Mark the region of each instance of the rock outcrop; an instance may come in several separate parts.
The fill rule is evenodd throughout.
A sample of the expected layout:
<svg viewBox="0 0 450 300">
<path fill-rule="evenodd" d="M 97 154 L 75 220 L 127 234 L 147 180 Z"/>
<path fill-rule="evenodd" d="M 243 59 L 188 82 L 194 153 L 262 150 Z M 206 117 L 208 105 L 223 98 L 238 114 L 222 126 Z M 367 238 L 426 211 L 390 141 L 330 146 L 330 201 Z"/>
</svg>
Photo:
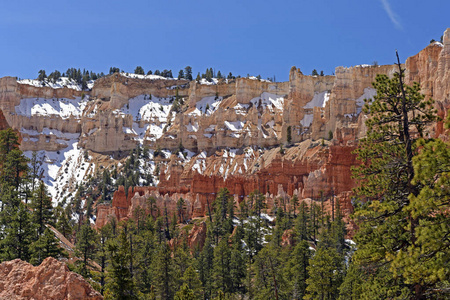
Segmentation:
<svg viewBox="0 0 450 300">
<path fill-rule="evenodd" d="M 351 197 L 348 193 L 353 187 L 350 168 L 358 162 L 352 152 L 366 132 L 365 121 L 366 117 L 362 110 L 364 99 L 371 99 L 375 94 L 372 84 L 378 74 L 392 75 L 398 70 L 396 65 L 360 65 L 351 67 L 337 67 L 333 76 L 306 76 L 296 67 L 291 68 L 288 82 L 271 82 L 253 77 L 245 78 L 192 81 L 119 73 L 106 76 L 94 82 L 91 91 L 64 85 L 56 89 L 33 81 L 18 81 L 12 77 L 0 78 L 0 106 L 5 122 L 0 113 L 0 123 L 11 127 L 21 133 L 23 150 L 45 150 L 46 163 L 60 166 L 60 172 L 48 167 L 49 186 L 65 192 L 53 191 L 55 200 L 71 197 L 69 188 L 93 173 L 95 168 L 123 164 L 116 161 L 124 158 L 137 144 L 150 148 L 144 172 L 152 176 L 153 186 L 117 190 L 111 204 L 102 204 L 97 207 L 97 225 L 102 226 L 110 216 L 122 219 L 131 217 L 136 207 L 148 208 L 148 199 L 152 196 L 158 209 L 176 210 L 176 203 L 180 197 L 186 200 L 186 215 L 190 218 L 205 216 L 208 204 L 220 188 L 228 187 L 238 203 L 256 189 L 265 194 L 270 205 L 277 198 L 297 194 L 299 198 L 316 200 L 321 192 L 329 199 L 335 196 L 341 200 L 341 208 L 351 211 Z M 446 29 L 442 43 L 435 42 L 405 61 L 406 83 L 419 82 L 426 97 L 433 97 L 440 117 L 445 117 L 450 106 L 450 29 Z M 443 122 L 439 122 L 429 129 L 430 136 L 444 136 Z"/>
<path fill-rule="evenodd" d="M 40 300 L 59 299 L 78 300 L 86 299 L 99 300 L 104 298 L 86 282 L 81 275 L 69 271 L 68 267 L 62 262 L 60 262 L 53 258 L 49 257 L 44 260 L 41 265 L 35 267 L 28 263 L 18 259 L 1 263 L 0 266 L 0 299 L 8 300 L 31 299 Z"/>
</svg>

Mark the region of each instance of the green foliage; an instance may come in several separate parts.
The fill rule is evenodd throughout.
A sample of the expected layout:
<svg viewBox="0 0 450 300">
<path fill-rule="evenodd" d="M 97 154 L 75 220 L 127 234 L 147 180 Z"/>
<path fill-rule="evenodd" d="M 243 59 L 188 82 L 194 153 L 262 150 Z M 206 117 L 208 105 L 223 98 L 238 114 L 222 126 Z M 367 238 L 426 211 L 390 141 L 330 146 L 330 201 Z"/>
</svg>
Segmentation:
<svg viewBox="0 0 450 300">
<path fill-rule="evenodd" d="M 292 130 L 291 126 L 288 126 L 287 129 L 287 143 L 290 144 L 292 140 Z"/>
<path fill-rule="evenodd" d="M 342 258 L 336 250 L 332 248 L 319 247 L 312 259 L 311 259 L 307 268 L 309 277 L 306 281 L 307 285 L 306 289 L 307 293 L 306 299 L 336 299 L 339 294 L 339 288 L 343 278 L 343 269 Z"/>
<path fill-rule="evenodd" d="M 192 73 L 192 67 L 188 66 L 186 66 L 184 70 L 184 75 L 187 80 L 191 81 L 193 80 Z"/>
<path fill-rule="evenodd" d="M 31 201 L 31 205 L 30 205 L 33 210 L 32 216 L 32 220 L 38 227 L 37 234 L 39 238 L 46 228 L 46 224 L 54 225 L 53 222 L 53 208 L 52 204 L 51 199 L 47 194 L 47 190 L 45 184 L 41 181 L 38 188 L 34 193 Z"/>
<path fill-rule="evenodd" d="M 92 261 L 95 257 L 95 253 L 97 244 L 97 237 L 96 233 L 89 223 L 81 225 L 80 231 L 76 234 L 77 241 L 75 247 L 75 254 L 82 259 L 76 262 L 77 266 L 77 272 L 81 274 L 82 276 L 87 278 L 90 277 L 90 273 L 88 269 L 92 266 Z"/>
<path fill-rule="evenodd" d="M 289 259 L 284 267 L 284 277 L 288 281 L 289 287 L 289 292 L 290 298 L 295 299 L 302 299 L 306 294 L 306 281 L 308 277 L 308 273 L 307 269 L 309 265 L 309 261 L 312 256 L 313 252 L 309 248 L 309 244 L 304 240 L 298 243 L 297 243 L 293 250 L 289 255 Z"/>
<path fill-rule="evenodd" d="M 134 71 L 134 74 L 143 75 L 145 75 L 144 69 L 140 66 L 137 66 Z"/>
<path fill-rule="evenodd" d="M 39 265 L 45 258 L 50 257 L 59 258 L 68 256 L 66 252 L 59 246 L 59 241 L 57 241 L 53 232 L 47 227 L 37 240 L 32 244 L 30 249 L 32 254 L 31 253 L 31 258 L 30 263 L 35 265 Z"/>
<path fill-rule="evenodd" d="M 166 243 L 162 243 L 158 248 L 156 253 L 155 262 L 154 277 L 155 275 L 154 283 L 157 293 L 161 299 L 172 299 L 174 295 L 175 291 L 175 284 L 174 269 L 173 262 L 171 258 L 171 252 L 169 247 Z"/>
<path fill-rule="evenodd" d="M 438 216 L 426 209 L 428 198 L 426 182 L 431 183 L 435 181 L 436 168 L 429 173 L 422 169 L 418 174 L 419 161 L 424 158 L 415 159 L 416 169 L 413 165 L 413 156 L 418 154 L 419 146 L 416 141 L 425 135 L 425 129 L 428 124 L 436 119 L 432 100 L 425 100 L 418 83 L 408 86 L 403 85 L 403 69 L 392 78 L 382 75 L 378 75 L 373 85 L 378 90 L 372 105 L 366 105 L 362 110 L 371 116 L 366 123 L 368 128 L 367 137 L 361 140 L 360 146 L 356 152 L 362 165 L 353 171 L 360 186 L 355 190 L 363 201 L 355 212 L 355 217 L 360 223 L 360 230 L 355 238 L 358 246 L 354 258 L 356 263 L 363 267 L 372 269 L 374 283 L 382 285 L 388 297 L 400 297 L 406 294 L 419 299 L 439 281 L 439 269 L 438 265 L 447 261 L 439 257 L 444 253 L 430 249 L 428 257 L 426 243 L 439 245 L 440 234 L 433 229 L 432 225 Z M 443 265 L 441 270 L 449 268 Z M 386 278 L 379 278 L 381 273 Z M 429 242 L 421 243 L 427 238 Z M 427 175 L 421 175 L 422 170 Z M 362 292 L 365 298 L 366 292 Z"/>
<path fill-rule="evenodd" d="M 117 239 L 115 239 L 109 242 L 107 248 L 110 259 L 110 264 L 108 268 L 109 272 L 108 271 L 109 280 L 107 284 L 107 289 L 106 294 L 113 299 L 137 299 L 137 296 L 134 283 L 131 272 L 129 268 L 130 262 L 132 258 L 130 251 L 130 246 L 125 229 L 122 229 Z"/>
</svg>

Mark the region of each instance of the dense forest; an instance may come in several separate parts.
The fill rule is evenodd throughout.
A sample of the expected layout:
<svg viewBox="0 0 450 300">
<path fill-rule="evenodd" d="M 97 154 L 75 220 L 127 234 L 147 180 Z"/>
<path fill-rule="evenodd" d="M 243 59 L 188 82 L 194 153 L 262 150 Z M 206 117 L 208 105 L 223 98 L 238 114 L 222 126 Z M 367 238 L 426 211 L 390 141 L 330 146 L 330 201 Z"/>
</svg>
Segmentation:
<svg viewBox="0 0 450 300">
<path fill-rule="evenodd" d="M 267 208 L 264 195 L 255 191 L 238 205 L 228 190 L 220 190 L 204 218 L 186 220 L 184 200 L 179 198 L 176 214 L 169 215 L 167 208 L 158 210 L 152 197 L 147 200 L 149 210 L 137 207 L 131 220 L 119 222 L 114 218 L 98 231 L 90 223 L 94 201 L 109 201 L 113 186 L 110 176 L 129 186 L 140 176 L 133 172 L 134 161 L 129 161 L 128 172 L 122 177 L 105 171 L 101 180 L 88 182 L 85 187 L 80 187 L 74 201 L 53 207 L 45 186 L 39 179 L 39 164 L 35 154 L 28 160 L 20 150 L 18 137 L 12 129 L 0 131 L 0 225 L 0 257 L 1 261 L 19 258 L 36 265 L 49 256 L 68 260 L 70 268 L 83 276 L 108 299 L 441 299 L 450 297 L 450 217 L 450 142 L 429 137 L 428 130 L 438 120 L 432 99 L 425 99 L 418 84 L 407 86 L 403 84 L 403 69 L 390 78 L 380 74 L 374 83 L 377 93 L 373 101 L 363 108 L 368 117 L 366 137 L 361 140 L 356 152 L 361 165 L 353 169 L 358 185 L 354 192 L 354 207 L 353 221 L 358 227 L 357 233 L 349 240 L 338 200 L 333 201 L 332 212 L 325 212 L 321 200 L 301 201 L 297 197 L 279 198 L 272 209 Z M 188 246 L 188 232 L 195 226 L 205 226 L 207 230 L 205 244 L 192 248 Z M 75 243 L 74 254 L 63 251 L 54 235 L 53 227 Z M 96 188 L 97 194 L 85 191 Z"/>
</svg>

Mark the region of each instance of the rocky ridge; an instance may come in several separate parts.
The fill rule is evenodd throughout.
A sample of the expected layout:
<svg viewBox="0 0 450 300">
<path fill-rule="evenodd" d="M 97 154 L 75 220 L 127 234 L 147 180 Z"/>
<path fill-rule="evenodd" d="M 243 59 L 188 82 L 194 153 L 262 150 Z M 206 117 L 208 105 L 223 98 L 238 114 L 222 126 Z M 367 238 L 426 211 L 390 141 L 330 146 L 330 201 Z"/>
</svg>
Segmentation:
<svg viewBox="0 0 450 300">
<path fill-rule="evenodd" d="M 335 197 L 342 198 L 341 205 L 351 210 L 351 197 L 347 194 L 353 186 L 349 168 L 357 162 L 352 152 L 359 138 L 365 135 L 364 115 L 361 111 L 364 100 L 372 98 L 376 94 L 371 85 L 378 73 L 392 76 L 396 69 L 395 65 L 378 66 L 361 65 L 353 67 L 337 67 L 334 76 L 307 76 L 294 66 L 290 71 L 289 81 L 276 83 L 254 78 L 222 79 L 210 83 L 123 74 L 116 73 L 97 80 L 88 92 L 66 87 L 56 88 L 32 86 L 10 77 L 0 78 L 0 108 L 8 125 L 21 133 L 23 150 L 30 154 L 32 149 L 42 151 L 46 157 L 46 176 L 55 202 L 68 196 L 75 183 L 93 174 L 99 166 L 108 167 L 115 164 L 138 144 L 147 146 L 150 150 L 146 171 L 155 175 L 154 187 L 138 187 L 117 191 L 111 204 L 102 204 L 97 207 L 97 225 L 104 224 L 111 215 L 120 218 L 130 217 L 134 206 L 143 206 L 150 195 L 156 197 L 158 206 L 165 204 L 170 208 L 180 196 L 187 200 L 187 216 L 192 217 L 205 215 L 208 203 L 220 187 L 228 187 L 238 202 L 256 188 L 266 194 L 269 202 L 278 197 L 296 194 L 302 199 L 316 199 L 322 190 L 329 202 Z M 435 42 L 414 56 L 406 59 L 406 83 L 419 82 L 425 95 L 434 98 L 440 115 L 444 117 L 450 104 L 450 28 L 444 34 L 443 44 Z M 441 135 L 444 127 L 438 123 L 431 134 Z M 155 149 L 162 149 L 162 155 L 155 156 Z M 280 144 L 287 145 L 282 150 Z"/>
</svg>

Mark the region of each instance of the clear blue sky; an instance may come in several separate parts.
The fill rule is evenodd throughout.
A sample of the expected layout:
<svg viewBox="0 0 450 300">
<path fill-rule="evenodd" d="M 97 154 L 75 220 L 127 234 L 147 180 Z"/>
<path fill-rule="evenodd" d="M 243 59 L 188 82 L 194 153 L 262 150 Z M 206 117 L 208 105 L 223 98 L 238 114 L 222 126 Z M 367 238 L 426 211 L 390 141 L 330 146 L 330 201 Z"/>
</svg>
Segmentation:
<svg viewBox="0 0 450 300">
<path fill-rule="evenodd" d="M 423 49 L 432 38 L 438 40 L 446 28 L 450 26 L 450 0 L 332 0 L 324 1 L 282 0 L 274 1 L 232 0 L 222 1 L 208 0 L 146 0 L 36 1 L 11 0 L 2 2 L 0 9 L 0 77 L 9 75 L 24 78 L 36 78 L 39 69 L 45 69 L 47 74 L 56 69 L 62 72 L 68 68 L 73 67 L 107 73 L 112 65 L 131 73 L 138 64 L 146 70 L 171 69 L 176 77 L 178 70 L 188 65 L 193 67 L 194 75 L 210 66 L 225 73 L 231 72 L 235 75 L 262 75 L 263 79 L 275 75 L 278 81 L 287 81 L 290 67 L 296 65 L 307 75 L 315 68 L 331 75 L 336 66 L 349 66 L 377 61 L 381 64 L 392 64 L 395 59 L 395 49 L 398 49 L 403 61 Z"/>
</svg>

